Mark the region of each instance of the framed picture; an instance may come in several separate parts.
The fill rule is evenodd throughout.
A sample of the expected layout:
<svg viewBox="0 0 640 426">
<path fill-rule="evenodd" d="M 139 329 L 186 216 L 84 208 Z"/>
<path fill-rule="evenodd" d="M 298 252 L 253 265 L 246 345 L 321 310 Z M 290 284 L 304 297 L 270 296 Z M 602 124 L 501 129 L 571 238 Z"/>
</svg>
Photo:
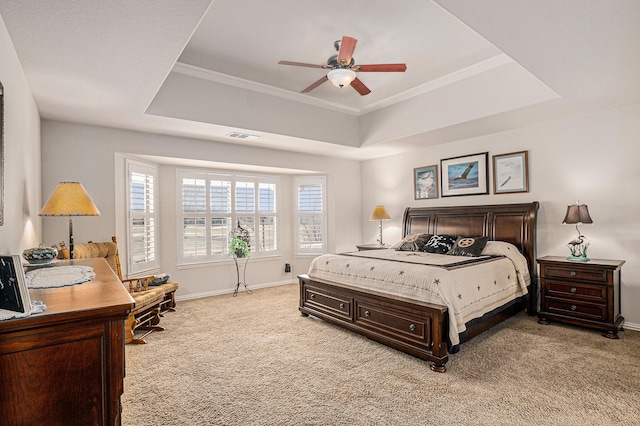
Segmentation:
<svg viewBox="0 0 640 426">
<path fill-rule="evenodd" d="M 414 198 L 417 200 L 438 198 L 439 195 L 438 190 L 438 165 L 432 165 L 430 166 L 420 167 L 414 169 Z"/>
<path fill-rule="evenodd" d="M 441 167 L 442 197 L 451 196 L 471 195 L 488 194 L 488 152 L 446 159 L 441 160 Z"/>
<path fill-rule="evenodd" d="M 492 156 L 493 164 L 493 194 L 528 192 L 528 162 L 527 151 L 521 151 L 512 153 L 496 155 Z"/>
<path fill-rule="evenodd" d="M 13 256 L 0 256 L 0 309 L 4 309 L 24 313 L 31 311 L 31 303 L 30 298 L 26 284 L 24 273 L 20 256 L 15 255 Z"/>
</svg>

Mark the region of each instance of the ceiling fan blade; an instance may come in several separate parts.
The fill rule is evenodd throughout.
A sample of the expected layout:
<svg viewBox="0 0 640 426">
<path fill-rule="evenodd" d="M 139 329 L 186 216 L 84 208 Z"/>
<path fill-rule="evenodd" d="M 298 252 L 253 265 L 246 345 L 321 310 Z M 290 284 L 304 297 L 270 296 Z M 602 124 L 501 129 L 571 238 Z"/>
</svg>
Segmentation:
<svg viewBox="0 0 640 426">
<path fill-rule="evenodd" d="M 402 63 L 398 64 L 379 64 L 361 65 L 357 65 L 351 68 L 355 71 L 360 72 L 406 72 L 406 64 Z"/>
<path fill-rule="evenodd" d="M 326 75 L 324 76 L 300 92 L 303 93 L 307 93 L 314 89 L 329 79 L 327 77 Z"/>
<path fill-rule="evenodd" d="M 317 68 L 327 68 L 327 66 L 325 65 L 310 64 L 306 63 L 287 61 L 279 61 L 278 64 L 287 65 Z"/>
<path fill-rule="evenodd" d="M 363 84 L 362 81 L 357 78 L 355 78 L 355 79 L 351 84 L 351 85 L 359 94 L 363 96 L 369 94 L 371 91 L 368 87 Z"/>
<path fill-rule="evenodd" d="M 340 48 L 337 59 L 339 64 L 343 66 L 351 63 L 353 53 L 355 49 L 357 41 L 356 39 L 348 36 L 343 36 L 340 44 Z"/>
</svg>

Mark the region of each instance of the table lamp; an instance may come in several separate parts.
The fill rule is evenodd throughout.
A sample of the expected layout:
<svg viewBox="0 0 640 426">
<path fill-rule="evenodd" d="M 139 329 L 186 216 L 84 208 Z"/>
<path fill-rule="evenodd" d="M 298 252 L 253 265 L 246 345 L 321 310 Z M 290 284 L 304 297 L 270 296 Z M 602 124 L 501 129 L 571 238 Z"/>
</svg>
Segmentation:
<svg viewBox="0 0 640 426">
<path fill-rule="evenodd" d="M 583 261 L 585 262 L 590 260 L 587 256 L 587 250 L 589 246 L 589 242 L 585 243 L 585 237 L 581 233 L 578 227 L 581 224 L 591 224 L 593 221 L 589 214 L 588 205 L 576 203 L 568 206 L 565 217 L 562 223 L 565 224 L 575 224 L 578 233 L 578 237 L 567 244 L 572 254 L 566 258 L 569 260 L 574 261 Z"/>
<path fill-rule="evenodd" d="M 379 237 L 378 242 L 381 246 L 383 245 L 382 234 L 382 220 L 389 220 L 390 216 L 382 205 L 377 205 L 374 209 L 370 217 L 370 221 L 379 220 Z"/>
<path fill-rule="evenodd" d="M 73 251 L 74 247 L 73 232 L 72 216 L 96 216 L 100 214 L 97 208 L 83 186 L 78 182 L 60 182 L 57 186 L 40 212 L 38 216 L 69 216 L 69 231 L 70 259 L 73 259 Z"/>
</svg>

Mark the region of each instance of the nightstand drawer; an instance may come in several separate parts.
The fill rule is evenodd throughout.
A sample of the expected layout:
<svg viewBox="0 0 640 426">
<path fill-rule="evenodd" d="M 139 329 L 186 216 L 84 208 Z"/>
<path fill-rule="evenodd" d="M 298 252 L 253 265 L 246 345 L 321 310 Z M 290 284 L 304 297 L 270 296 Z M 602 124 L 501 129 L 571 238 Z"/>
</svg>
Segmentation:
<svg viewBox="0 0 640 426">
<path fill-rule="evenodd" d="M 606 304 L 607 298 L 607 287 L 603 285 L 595 285 L 581 284 L 545 279 L 545 296 L 552 297 L 557 297 L 574 300 L 580 300 L 598 303 Z"/>
<path fill-rule="evenodd" d="M 580 264 L 579 267 L 546 265 L 544 267 L 544 276 L 547 278 L 553 278 L 569 280 L 586 281 L 602 283 L 607 283 L 607 271 L 601 268 L 590 269 L 583 266 L 585 264 Z"/>
<path fill-rule="evenodd" d="M 596 321 L 604 321 L 606 318 L 606 314 L 607 306 L 599 304 L 582 303 L 569 300 L 565 300 L 552 298 L 545 298 L 545 303 L 544 310 L 550 314 L 567 315 L 576 318 L 581 318 Z"/>
</svg>

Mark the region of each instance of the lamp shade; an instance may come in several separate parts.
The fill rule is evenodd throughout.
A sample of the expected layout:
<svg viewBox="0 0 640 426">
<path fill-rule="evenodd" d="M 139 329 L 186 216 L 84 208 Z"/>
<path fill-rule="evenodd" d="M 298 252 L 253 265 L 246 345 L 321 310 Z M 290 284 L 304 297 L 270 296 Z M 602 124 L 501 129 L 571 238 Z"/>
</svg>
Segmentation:
<svg viewBox="0 0 640 426">
<path fill-rule="evenodd" d="M 387 212 L 384 207 L 380 205 L 375 207 L 371 215 L 369 220 L 373 221 L 376 220 L 389 220 L 390 218 L 389 214 Z"/>
<path fill-rule="evenodd" d="M 593 223 L 593 221 L 589 214 L 588 206 L 584 204 L 579 204 L 568 205 L 565 217 L 562 223 L 565 224 L 589 224 Z"/>
<path fill-rule="evenodd" d="M 96 216 L 101 214 L 88 194 L 83 186 L 78 182 L 60 182 L 39 213 L 40 216 Z"/>
<path fill-rule="evenodd" d="M 338 68 L 332 70 L 328 72 L 327 77 L 332 83 L 334 86 L 342 88 L 342 87 L 349 86 L 356 77 L 356 73 L 351 70 L 342 68 Z"/>
</svg>

